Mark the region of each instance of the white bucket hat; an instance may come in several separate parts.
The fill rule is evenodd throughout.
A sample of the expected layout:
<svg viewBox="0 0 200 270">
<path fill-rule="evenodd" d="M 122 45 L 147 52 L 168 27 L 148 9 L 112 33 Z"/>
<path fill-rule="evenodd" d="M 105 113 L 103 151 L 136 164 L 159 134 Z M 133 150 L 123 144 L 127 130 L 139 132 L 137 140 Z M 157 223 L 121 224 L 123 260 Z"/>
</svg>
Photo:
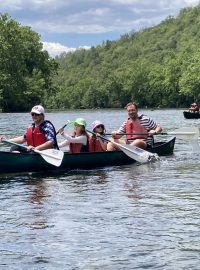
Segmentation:
<svg viewBox="0 0 200 270">
<path fill-rule="evenodd" d="M 99 120 L 95 120 L 91 125 L 92 130 L 94 131 L 94 130 L 97 126 L 101 125 L 105 128 L 104 124 L 100 121 Z"/>
</svg>

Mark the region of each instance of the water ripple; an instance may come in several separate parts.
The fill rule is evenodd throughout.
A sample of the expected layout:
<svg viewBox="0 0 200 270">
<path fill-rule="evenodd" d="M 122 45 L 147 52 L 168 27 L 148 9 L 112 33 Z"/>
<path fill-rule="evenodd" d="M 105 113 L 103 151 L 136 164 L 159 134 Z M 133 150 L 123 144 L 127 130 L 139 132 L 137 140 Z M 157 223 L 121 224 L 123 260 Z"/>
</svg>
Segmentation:
<svg viewBox="0 0 200 270">
<path fill-rule="evenodd" d="M 200 153 L 194 153 L 190 143 L 177 140 L 175 147 L 174 155 L 167 157 L 162 157 L 159 162 L 149 164 L 111 167 L 97 170 L 81 170 L 58 173 L 37 173 L 9 175 L 0 175 L 0 197 L 1 201 L 0 212 L 0 255 L 0 269 L 38 269 L 103 270 L 151 269 L 168 270 L 199 269 L 200 238 L 199 234 L 200 224 L 199 217 L 200 213 L 199 206 L 200 188 L 199 183 L 200 161 Z M 174 110 L 156 110 L 146 112 L 159 121 L 165 129 L 171 130 L 184 126 L 198 125 L 198 122 L 187 122 L 182 115 L 182 111 Z M 0 114 L 1 128 L 1 133 L 6 130 L 7 135 L 19 134 L 25 130 L 29 120 L 25 114 Z M 124 111 L 113 110 L 104 112 L 94 111 L 83 111 L 83 115 L 89 122 L 94 119 L 102 117 L 110 130 L 115 129 L 126 116 Z M 59 127 L 65 122 L 66 113 L 47 113 L 47 117 Z M 67 118 L 73 119 L 77 116 L 76 112 L 67 112 Z M 8 122 L 14 124 L 7 127 Z M 15 122 L 17 116 L 20 121 Z"/>
</svg>

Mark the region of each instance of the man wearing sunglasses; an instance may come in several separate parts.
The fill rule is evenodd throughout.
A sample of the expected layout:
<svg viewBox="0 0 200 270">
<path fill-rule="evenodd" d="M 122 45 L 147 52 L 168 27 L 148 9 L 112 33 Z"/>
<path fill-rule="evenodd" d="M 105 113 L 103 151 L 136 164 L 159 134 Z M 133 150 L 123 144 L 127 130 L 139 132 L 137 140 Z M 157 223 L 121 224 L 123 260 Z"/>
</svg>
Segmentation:
<svg viewBox="0 0 200 270">
<path fill-rule="evenodd" d="M 11 139 L 10 141 L 20 144 L 22 144 L 26 142 L 28 146 L 28 150 L 31 152 L 32 148 L 39 150 L 43 150 L 53 148 L 58 148 L 56 137 L 56 133 L 55 129 L 53 125 L 50 121 L 46 120 L 45 119 L 45 112 L 43 106 L 39 105 L 37 105 L 32 108 L 31 113 L 32 118 L 33 122 L 24 135 L 22 136 Z M 19 147 L 15 146 L 11 147 L 11 151 L 23 151 L 19 148 L 21 147 Z"/>
</svg>

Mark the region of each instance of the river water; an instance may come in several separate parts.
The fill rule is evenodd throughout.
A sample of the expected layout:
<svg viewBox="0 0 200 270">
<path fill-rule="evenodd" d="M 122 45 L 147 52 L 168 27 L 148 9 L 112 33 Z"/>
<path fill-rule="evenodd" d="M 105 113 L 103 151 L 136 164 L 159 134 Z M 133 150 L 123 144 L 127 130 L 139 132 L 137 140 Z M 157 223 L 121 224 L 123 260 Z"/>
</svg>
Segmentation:
<svg viewBox="0 0 200 270">
<path fill-rule="evenodd" d="M 173 156 L 161 157 L 160 161 L 150 164 L 121 166 L 90 170 L 71 171 L 63 173 L 32 173 L 0 176 L 0 269 L 49 269 L 85 270 L 158 269 L 170 270 L 189 269 L 200 269 L 200 181 L 199 177 L 200 169 L 200 153 L 195 152 L 190 142 L 177 139 Z M 46 113 L 46 118 L 52 121 L 58 129 L 68 120 L 72 120 L 78 117 L 84 117 L 89 124 L 96 119 L 103 120 L 109 132 L 117 128 L 126 117 L 126 110 L 97 110 L 93 111 L 80 111 L 54 112 Z M 183 118 L 182 110 L 146 110 L 141 112 L 146 113 L 162 125 L 163 131 L 167 132 L 183 127 L 200 126 L 200 120 L 187 120 Z M 10 137 L 23 134 L 31 120 L 30 114 L 25 113 L 17 113 L 13 114 L 0 114 L 0 133 Z M 161 136 L 163 140 L 170 137 Z M 66 130 L 70 130 L 69 125 Z M 59 136 L 57 140 L 62 140 Z"/>
</svg>

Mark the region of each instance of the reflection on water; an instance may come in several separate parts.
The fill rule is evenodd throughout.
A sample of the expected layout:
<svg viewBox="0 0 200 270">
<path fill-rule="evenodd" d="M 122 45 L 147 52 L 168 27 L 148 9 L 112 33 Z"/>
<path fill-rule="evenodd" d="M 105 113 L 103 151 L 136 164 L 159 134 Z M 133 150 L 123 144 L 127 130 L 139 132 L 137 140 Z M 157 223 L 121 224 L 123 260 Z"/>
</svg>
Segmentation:
<svg viewBox="0 0 200 270">
<path fill-rule="evenodd" d="M 48 222 L 47 220 L 45 211 L 43 207 L 44 201 L 48 196 L 52 196 L 48 193 L 48 188 L 45 182 L 46 181 L 41 181 L 37 182 L 33 181 L 29 181 L 31 182 L 28 182 L 27 190 L 30 195 L 29 199 L 28 197 L 28 202 L 36 206 L 32 208 L 34 209 L 34 214 L 33 216 L 34 220 L 30 225 L 31 228 L 34 229 L 43 229 L 47 227 L 48 227 Z"/>
<path fill-rule="evenodd" d="M 96 170 L 78 170 L 58 173 L 57 172 L 4 175 L 0 175 L 0 220 L 0 269 L 75 269 L 79 270 L 92 269 L 163 269 L 167 270 L 176 269 L 199 269 L 199 254 L 200 248 L 199 229 L 200 225 L 199 218 L 200 212 L 199 207 L 200 187 L 199 183 L 200 161 L 200 154 L 193 152 L 190 143 L 177 140 L 175 147 L 174 156 L 164 157 L 158 162 L 148 164 L 110 167 Z M 172 110 L 146 111 L 161 124 L 166 130 L 172 130 L 184 126 L 198 125 L 197 121 L 186 121 L 183 117 L 181 111 Z M 123 111 L 83 111 L 83 115 L 89 123 L 94 119 L 104 119 L 108 131 L 116 128 L 126 115 Z M 29 121 L 27 114 L 17 114 L 19 127 L 17 131 L 17 124 L 7 126 L 7 119 L 15 124 L 16 118 L 11 114 L 0 114 L 0 120 L 2 124 L 0 132 L 9 135 L 22 133 Z M 73 119 L 80 115 L 73 112 L 48 114 L 48 118 L 54 122 L 57 128 L 69 119 Z"/>
</svg>

